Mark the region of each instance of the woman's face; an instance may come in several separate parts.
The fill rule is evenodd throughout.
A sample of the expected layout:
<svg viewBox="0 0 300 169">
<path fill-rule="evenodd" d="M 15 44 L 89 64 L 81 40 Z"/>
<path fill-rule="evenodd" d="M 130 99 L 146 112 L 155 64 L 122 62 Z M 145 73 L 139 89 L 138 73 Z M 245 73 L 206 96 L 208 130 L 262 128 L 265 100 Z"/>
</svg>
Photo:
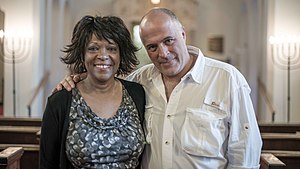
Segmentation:
<svg viewBox="0 0 300 169">
<path fill-rule="evenodd" d="M 104 39 L 99 40 L 94 34 L 91 39 L 87 45 L 85 55 L 85 66 L 88 74 L 87 78 L 92 78 L 90 79 L 96 80 L 100 82 L 105 82 L 113 78 L 117 71 L 119 67 L 120 63 L 120 55 L 119 46 L 112 40 L 108 41 Z"/>
</svg>

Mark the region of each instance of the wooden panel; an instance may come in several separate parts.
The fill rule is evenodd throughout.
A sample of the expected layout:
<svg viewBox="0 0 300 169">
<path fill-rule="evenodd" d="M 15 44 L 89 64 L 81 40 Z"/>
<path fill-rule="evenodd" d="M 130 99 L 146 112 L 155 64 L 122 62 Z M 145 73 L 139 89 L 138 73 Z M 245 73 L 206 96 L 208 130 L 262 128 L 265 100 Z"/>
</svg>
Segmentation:
<svg viewBox="0 0 300 169">
<path fill-rule="evenodd" d="M 23 118 L 7 117 L 0 117 L 0 126 L 33 126 L 40 127 L 42 122 L 42 119 L 40 118 Z"/>
<path fill-rule="evenodd" d="M 259 123 L 259 128 L 261 133 L 296 133 L 294 132 L 300 131 L 300 123 Z"/>
<path fill-rule="evenodd" d="M 263 150 L 285 150 L 300 151 L 300 134 L 296 133 L 261 133 L 262 138 L 263 142 Z"/>
<path fill-rule="evenodd" d="M 286 165 L 275 156 L 273 154 L 269 153 L 263 153 L 261 154 L 260 163 L 260 169 L 285 169 Z"/>
<path fill-rule="evenodd" d="M 40 131 L 41 127 L 22 126 L 0 126 L 0 144 L 39 144 L 38 140 L 37 139 L 37 132 Z"/>
</svg>

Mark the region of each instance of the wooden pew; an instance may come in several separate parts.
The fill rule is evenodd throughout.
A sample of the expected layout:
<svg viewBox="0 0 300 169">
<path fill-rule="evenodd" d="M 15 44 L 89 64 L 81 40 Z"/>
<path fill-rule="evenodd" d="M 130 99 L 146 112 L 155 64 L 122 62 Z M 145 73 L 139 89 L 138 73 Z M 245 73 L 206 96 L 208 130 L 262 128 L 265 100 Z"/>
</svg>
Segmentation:
<svg viewBox="0 0 300 169">
<path fill-rule="evenodd" d="M 300 123 L 264 123 L 260 122 L 258 125 L 261 133 L 297 133 L 295 132 L 300 131 Z"/>
<path fill-rule="evenodd" d="M 296 151 L 300 151 L 300 134 L 298 133 L 261 133 L 261 135 L 263 142 L 263 150 L 283 150 Z"/>
<path fill-rule="evenodd" d="M 40 130 L 41 128 L 41 124 L 42 120 L 39 118 L 16 118 L 4 117 L 0 117 L 0 151 L 6 149 L 7 147 L 16 146 L 23 147 L 24 151 L 24 153 L 21 159 L 21 164 L 20 162 L 21 169 L 38 169 L 39 167 L 39 141 L 37 138 L 37 134 Z"/>
<path fill-rule="evenodd" d="M 284 163 L 286 164 L 286 169 L 292 169 L 296 168 L 300 166 L 300 151 L 293 151 L 277 150 L 263 150 L 262 153 L 270 153 L 277 157 L 280 160 Z"/>
<path fill-rule="evenodd" d="M 39 130 L 36 134 L 36 136 L 39 143 L 40 140 L 41 130 Z"/>
<path fill-rule="evenodd" d="M 275 156 L 273 154 L 269 153 L 262 153 L 260 159 L 260 169 L 285 169 L 286 167 L 286 165 Z"/>
<path fill-rule="evenodd" d="M 42 122 L 42 119 L 40 118 L 24 118 L 8 117 L 0 117 L 0 126 L 33 126 L 40 127 Z"/>
<path fill-rule="evenodd" d="M 8 148 L 9 147 L 22 147 L 24 151 L 24 152 L 20 161 L 20 169 L 39 169 L 39 145 L 29 144 L 0 144 L 0 151 L 2 151 Z"/>
<path fill-rule="evenodd" d="M 24 151 L 22 147 L 9 147 L 0 152 L 0 169 L 20 169 L 20 164 L 21 158 L 23 154 Z"/>
<path fill-rule="evenodd" d="M 39 131 L 40 131 L 41 127 L 31 126 L 0 126 L 0 144 L 39 144 L 36 133 Z"/>
</svg>

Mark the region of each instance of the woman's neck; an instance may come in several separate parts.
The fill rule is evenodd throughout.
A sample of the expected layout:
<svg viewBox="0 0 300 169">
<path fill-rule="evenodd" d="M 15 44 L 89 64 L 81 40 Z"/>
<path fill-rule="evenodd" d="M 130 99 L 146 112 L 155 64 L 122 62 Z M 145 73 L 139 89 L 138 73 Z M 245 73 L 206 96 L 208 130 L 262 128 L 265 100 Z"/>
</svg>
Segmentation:
<svg viewBox="0 0 300 169">
<path fill-rule="evenodd" d="M 98 82 L 91 80 L 88 78 L 87 78 L 81 82 L 81 88 L 84 92 L 89 93 L 93 92 L 94 93 L 107 93 L 115 91 L 116 87 L 117 89 L 118 80 L 114 78 L 109 80 L 105 82 Z"/>
</svg>

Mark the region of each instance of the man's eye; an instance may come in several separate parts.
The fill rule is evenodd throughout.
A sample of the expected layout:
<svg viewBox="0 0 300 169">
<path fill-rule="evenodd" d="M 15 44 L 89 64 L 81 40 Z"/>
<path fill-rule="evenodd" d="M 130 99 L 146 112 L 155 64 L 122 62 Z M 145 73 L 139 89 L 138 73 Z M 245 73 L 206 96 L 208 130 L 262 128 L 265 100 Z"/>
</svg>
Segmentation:
<svg viewBox="0 0 300 169">
<path fill-rule="evenodd" d="M 174 43 L 175 39 L 173 38 L 169 38 L 171 39 L 167 39 L 164 43 L 167 45 L 172 45 Z"/>
<path fill-rule="evenodd" d="M 148 51 L 153 52 L 158 48 L 155 46 L 151 46 L 153 45 L 147 47 L 147 49 Z"/>
</svg>

